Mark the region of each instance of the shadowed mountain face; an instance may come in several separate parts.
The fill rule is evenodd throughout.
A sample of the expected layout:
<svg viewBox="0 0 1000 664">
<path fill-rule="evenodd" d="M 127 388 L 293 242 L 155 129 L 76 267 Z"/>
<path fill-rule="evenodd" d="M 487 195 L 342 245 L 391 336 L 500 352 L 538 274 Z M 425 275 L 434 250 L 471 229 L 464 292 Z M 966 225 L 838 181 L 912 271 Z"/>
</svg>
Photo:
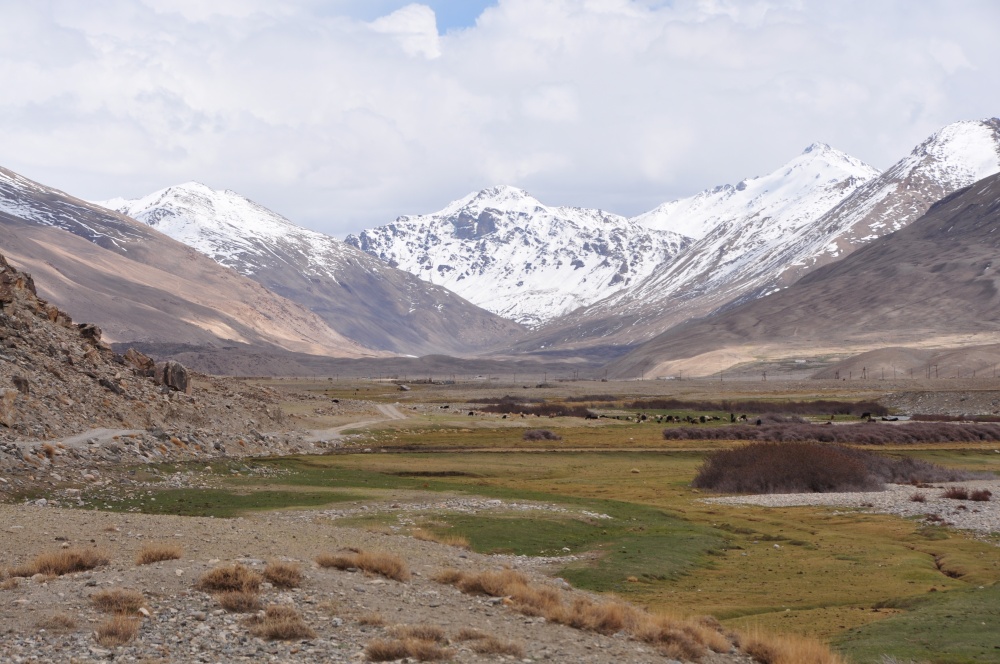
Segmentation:
<svg viewBox="0 0 1000 664">
<path fill-rule="evenodd" d="M 332 356 L 354 357 L 371 356 L 377 353 L 344 338 L 306 308 L 285 299 L 139 222 L 31 181 L 5 169 L 0 169 L 0 249 L 14 266 L 34 274 L 39 284 L 40 294 L 78 320 L 101 325 L 108 341 L 203 343 L 234 340 L 265 347 Z"/>
<path fill-rule="evenodd" d="M 613 372 L 623 377 L 644 372 L 648 375 L 707 374 L 752 359 L 786 357 L 810 353 L 856 353 L 887 346 L 949 347 L 1000 342 L 1000 178 L 994 174 L 939 201 L 924 216 L 903 229 L 872 242 L 846 258 L 813 271 L 784 291 L 672 329 L 620 359 Z"/>
<path fill-rule="evenodd" d="M 472 353 L 523 333 L 522 326 L 487 312 L 441 286 L 429 284 L 339 240 L 301 227 L 231 191 L 217 191 L 197 183 L 186 183 L 131 201 L 118 199 L 99 203 L 140 221 L 316 313 L 334 330 L 371 348 L 412 355 L 439 353 L 458 355 Z"/>
</svg>

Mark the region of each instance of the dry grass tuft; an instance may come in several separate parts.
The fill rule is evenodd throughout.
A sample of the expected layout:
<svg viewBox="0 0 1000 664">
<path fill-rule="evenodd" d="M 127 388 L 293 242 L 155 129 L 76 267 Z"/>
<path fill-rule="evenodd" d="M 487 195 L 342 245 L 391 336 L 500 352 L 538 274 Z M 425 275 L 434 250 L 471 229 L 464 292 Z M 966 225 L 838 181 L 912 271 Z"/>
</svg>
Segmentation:
<svg viewBox="0 0 1000 664">
<path fill-rule="evenodd" d="M 302 619 L 298 612 L 293 607 L 281 605 L 269 605 L 265 611 L 265 615 L 261 618 L 255 618 L 250 621 L 252 635 L 271 640 L 290 640 L 315 638 L 316 634 Z"/>
<path fill-rule="evenodd" d="M 515 610 L 526 615 L 544 617 L 547 621 L 606 635 L 625 632 L 635 639 L 652 645 L 668 656 L 679 659 L 698 661 L 710 651 L 727 652 L 733 647 L 733 642 L 716 619 L 682 620 L 652 614 L 619 600 L 600 601 L 581 596 L 575 597 L 549 586 L 533 584 L 525 574 L 509 569 L 476 573 L 468 573 L 453 569 L 445 569 L 434 576 L 436 581 L 456 586 L 463 592 L 501 597 Z M 463 636 L 471 641 L 476 634 L 474 630 Z"/>
<path fill-rule="evenodd" d="M 237 591 L 257 593 L 264 578 L 259 573 L 239 564 L 230 566 L 218 567 L 203 574 L 196 585 L 197 589 L 208 592 Z"/>
<path fill-rule="evenodd" d="M 258 610 L 261 606 L 259 597 L 255 592 L 236 590 L 234 591 L 224 591 L 215 595 L 215 598 L 224 609 L 230 612 L 241 613 L 246 613 Z"/>
<path fill-rule="evenodd" d="M 43 629 L 47 631 L 60 632 L 74 630 L 77 626 L 77 622 L 73 617 L 63 613 L 59 613 L 48 616 L 39 620 L 35 625 L 37 629 Z"/>
<path fill-rule="evenodd" d="M 45 456 L 50 460 L 54 459 L 56 455 L 56 448 L 52 445 L 48 443 L 42 444 L 42 450 Z"/>
<path fill-rule="evenodd" d="M 325 568 L 334 568 L 343 570 L 355 568 L 371 574 L 377 574 L 387 578 L 403 582 L 409 581 L 411 577 L 409 569 L 405 561 L 397 555 L 381 552 L 370 552 L 360 551 L 355 553 L 342 554 L 336 555 L 322 554 L 315 559 L 318 565 Z"/>
<path fill-rule="evenodd" d="M 443 629 L 437 626 L 425 624 L 417 625 L 401 625 L 393 627 L 390 632 L 393 637 L 400 640 L 415 639 L 434 642 L 442 644 L 447 643 L 447 638 Z"/>
<path fill-rule="evenodd" d="M 452 637 L 456 641 L 469 641 L 489 638 L 490 635 L 480 630 L 473 628 L 466 627 L 461 629 Z"/>
<path fill-rule="evenodd" d="M 11 590 L 16 589 L 19 585 L 19 578 L 15 577 L 11 577 L 4 580 L 0 583 L 0 590 Z"/>
<path fill-rule="evenodd" d="M 368 644 L 365 650 L 365 656 L 370 661 L 377 662 L 392 661 L 407 658 L 411 658 L 420 661 L 438 661 L 448 659 L 454 656 L 453 651 L 443 648 L 436 643 L 417 639 L 378 639 Z"/>
<path fill-rule="evenodd" d="M 136 565 L 144 565 L 169 560 L 180 559 L 183 554 L 183 548 L 177 545 L 162 543 L 151 543 L 142 547 L 137 555 L 136 560 Z"/>
<path fill-rule="evenodd" d="M 831 651 L 828 646 L 815 639 L 796 635 L 782 635 L 754 633 L 744 638 L 742 646 L 744 651 L 762 664 L 846 664 L 845 660 Z"/>
<path fill-rule="evenodd" d="M 29 577 L 39 573 L 48 576 L 58 576 L 70 573 L 89 570 L 108 563 L 110 558 L 102 551 L 97 549 L 68 549 L 57 552 L 41 554 L 30 563 L 9 570 L 9 575 L 13 577 Z"/>
<path fill-rule="evenodd" d="M 91 595 L 90 600 L 98 610 L 106 613 L 125 614 L 132 614 L 138 611 L 144 604 L 144 598 L 141 592 L 135 590 L 115 588 L 99 591 Z"/>
<path fill-rule="evenodd" d="M 926 498 L 925 494 L 919 492 L 915 492 L 910 496 L 909 500 L 913 502 L 924 503 L 926 502 Z"/>
<path fill-rule="evenodd" d="M 470 549 L 470 542 L 466 537 L 459 535 L 438 535 L 430 531 L 420 528 L 418 528 L 411 533 L 414 538 L 423 541 L 428 541 L 464 549 Z"/>
<path fill-rule="evenodd" d="M 380 627 L 385 625 L 385 619 L 380 613 L 374 612 L 363 614 L 357 618 L 358 625 Z"/>
<path fill-rule="evenodd" d="M 484 638 L 474 640 L 470 647 L 475 652 L 481 654 L 491 654 L 512 656 L 518 659 L 522 659 L 526 656 L 523 646 L 515 642 L 502 640 L 494 636 L 488 636 Z"/>
<path fill-rule="evenodd" d="M 263 573 L 264 578 L 275 586 L 281 588 L 296 588 L 300 586 L 304 578 L 300 565 L 296 563 L 274 561 L 269 563 Z"/>
<path fill-rule="evenodd" d="M 969 499 L 973 501 L 982 502 L 986 502 L 991 500 L 992 496 L 992 492 L 987 489 L 977 489 L 970 492 Z"/>
<path fill-rule="evenodd" d="M 106 647 L 114 647 L 123 645 L 135 638 L 138 633 L 139 625 L 139 620 L 121 615 L 116 615 L 98 626 L 95 633 L 95 638 L 99 645 Z"/>
</svg>

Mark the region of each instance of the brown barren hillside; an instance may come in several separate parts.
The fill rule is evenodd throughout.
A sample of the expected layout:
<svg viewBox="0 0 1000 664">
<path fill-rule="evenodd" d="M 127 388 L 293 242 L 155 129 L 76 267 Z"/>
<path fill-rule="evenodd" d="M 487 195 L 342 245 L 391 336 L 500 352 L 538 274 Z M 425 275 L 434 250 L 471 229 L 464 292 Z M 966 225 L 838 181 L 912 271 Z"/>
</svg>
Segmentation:
<svg viewBox="0 0 1000 664">
<path fill-rule="evenodd" d="M 615 376 L 639 375 L 710 374 L 750 360 L 825 354 L 851 355 L 883 347 L 952 348 L 1000 342 L 1000 295 L 994 263 L 1000 250 L 1000 176 L 990 176 L 936 203 L 925 216 L 903 229 L 873 242 L 841 261 L 816 270 L 782 292 L 673 328 L 614 363 Z"/>
</svg>

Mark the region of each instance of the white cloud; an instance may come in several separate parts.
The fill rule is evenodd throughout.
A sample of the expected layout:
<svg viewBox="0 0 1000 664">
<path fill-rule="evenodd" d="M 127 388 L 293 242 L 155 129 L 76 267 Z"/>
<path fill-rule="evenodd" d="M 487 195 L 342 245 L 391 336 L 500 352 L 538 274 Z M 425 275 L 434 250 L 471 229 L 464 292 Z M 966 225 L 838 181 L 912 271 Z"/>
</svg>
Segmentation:
<svg viewBox="0 0 1000 664">
<path fill-rule="evenodd" d="M 441 55 L 440 44 L 434 11 L 429 7 L 419 4 L 410 4 L 374 21 L 370 25 L 375 32 L 391 35 L 395 37 L 404 51 L 411 56 L 422 56 L 431 60 Z"/>
<path fill-rule="evenodd" d="M 234 189 L 303 224 L 339 235 L 407 213 L 429 212 L 473 189 L 505 182 L 525 187 L 547 203 L 592 205 L 630 215 L 702 189 L 772 170 L 817 139 L 885 168 L 935 129 L 954 120 L 995 115 L 1000 107 L 1000 42 L 994 38 L 1000 6 L 989 0 L 795 2 L 718 0 L 501 0 L 482 14 L 475 26 L 439 35 L 434 11 L 424 4 L 411 4 L 368 22 L 337 13 L 352 2 L 117 0 L 29 2 L 6 2 L 0 29 L 0 164 L 83 197 L 135 196 L 188 179 Z"/>
</svg>

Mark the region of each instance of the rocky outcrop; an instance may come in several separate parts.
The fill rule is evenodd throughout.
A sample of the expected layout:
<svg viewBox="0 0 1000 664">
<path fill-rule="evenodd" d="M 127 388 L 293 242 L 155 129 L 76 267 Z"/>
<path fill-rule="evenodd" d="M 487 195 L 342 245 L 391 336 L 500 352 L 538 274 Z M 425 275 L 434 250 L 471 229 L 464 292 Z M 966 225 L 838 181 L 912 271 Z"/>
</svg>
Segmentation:
<svg viewBox="0 0 1000 664">
<path fill-rule="evenodd" d="M 156 382 L 169 388 L 190 395 L 192 387 L 188 371 L 184 366 L 177 362 L 171 361 L 155 364 L 154 375 Z"/>
</svg>

